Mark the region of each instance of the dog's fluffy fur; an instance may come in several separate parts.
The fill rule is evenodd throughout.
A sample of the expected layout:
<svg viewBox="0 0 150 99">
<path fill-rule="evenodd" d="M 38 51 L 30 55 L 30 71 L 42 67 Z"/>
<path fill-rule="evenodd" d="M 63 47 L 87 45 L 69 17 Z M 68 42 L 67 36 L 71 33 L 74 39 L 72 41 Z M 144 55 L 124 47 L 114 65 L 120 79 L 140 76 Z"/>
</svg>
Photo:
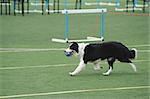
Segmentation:
<svg viewBox="0 0 150 99">
<path fill-rule="evenodd" d="M 86 64 L 90 62 L 94 64 L 94 68 L 95 70 L 99 70 L 100 68 L 99 61 L 101 60 L 105 60 L 106 58 L 109 65 L 109 68 L 107 72 L 105 73 L 102 74 L 104 75 L 108 75 L 112 72 L 113 68 L 113 63 L 114 63 L 116 59 L 121 62 L 129 63 L 132 67 L 135 72 L 136 70 L 136 66 L 132 63 L 131 59 L 135 59 L 137 56 L 137 51 L 136 49 L 132 49 L 130 50 L 125 46 L 121 43 L 119 42 L 106 42 L 94 44 L 80 43 L 79 44 L 75 42 L 74 42 L 68 47 L 69 51 L 75 52 L 79 55 L 80 61 L 79 65 L 77 67 L 74 71 L 69 73 L 72 76 L 78 74 L 86 65 Z M 66 51 L 68 51 L 67 49 Z"/>
</svg>

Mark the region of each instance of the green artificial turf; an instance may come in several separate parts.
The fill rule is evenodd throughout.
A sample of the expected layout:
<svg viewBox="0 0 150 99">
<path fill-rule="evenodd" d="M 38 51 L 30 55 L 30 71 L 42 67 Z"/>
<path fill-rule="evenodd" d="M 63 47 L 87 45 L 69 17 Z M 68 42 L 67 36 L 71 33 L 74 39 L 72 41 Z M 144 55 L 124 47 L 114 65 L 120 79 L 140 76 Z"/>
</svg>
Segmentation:
<svg viewBox="0 0 150 99">
<path fill-rule="evenodd" d="M 113 73 L 109 76 L 104 76 L 101 74 L 108 69 L 108 64 L 105 63 L 106 61 L 101 62 L 102 70 L 98 71 L 93 71 L 93 64 L 88 64 L 85 70 L 84 70 L 78 75 L 73 77 L 69 76 L 69 72 L 74 70 L 79 63 L 79 59 L 76 57 L 65 57 L 63 50 L 41 51 L 30 51 L 12 52 L 14 51 L 6 52 L 0 49 L 0 96 L 6 96 L 28 94 L 34 94 L 56 92 L 64 91 L 85 90 L 96 89 L 115 88 L 130 87 L 149 86 L 149 52 L 150 48 L 149 37 L 149 16 L 143 16 L 141 12 L 136 12 L 138 16 L 134 14 L 124 13 L 118 14 L 109 12 L 105 14 L 105 32 L 104 36 L 106 41 L 119 41 L 126 45 L 130 48 L 134 47 L 139 50 L 138 54 L 138 58 L 134 62 L 137 67 L 137 72 L 136 74 L 128 64 L 116 62 L 114 65 L 114 69 Z M 22 16 L 18 14 L 15 16 L 12 15 L 8 16 L 4 15 L 0 17 L 0 48 L 16 48 L 33 49 L 37 49 L 66 48 L 66 44 L 55 43 L 50 40 L 53 38 L 61 38 L 65 39 L 65 15 L 57 14 L 44 15 L 36 14 L 26 14 Z M 149 99 L 149 88 L 141 88 L 139 89 L 113 90 L 94 91 L 88 92 L 82 92 L 61 94 L 51 95 L 39 95 L 25 97 L 23 96 L 17 99 Z M 88 36 L 99 36 L 100 28 L 100 20 L 101 16 L 97 14 L 81 14 L 77 15 L 69 15 L 69 38 L 74 39 L 80 39 L 85 38 Z M 139 47 L 134 45 L 147 45 Z M 69 64 L 65 66 L 61 66 L 61 64 Z M 5 69 L 11 67 L 14 69 Z M 144 50 L 147 52 L 140 52 Z M 15 97 L 10 99 L 16 99 Z"/>
</svg>

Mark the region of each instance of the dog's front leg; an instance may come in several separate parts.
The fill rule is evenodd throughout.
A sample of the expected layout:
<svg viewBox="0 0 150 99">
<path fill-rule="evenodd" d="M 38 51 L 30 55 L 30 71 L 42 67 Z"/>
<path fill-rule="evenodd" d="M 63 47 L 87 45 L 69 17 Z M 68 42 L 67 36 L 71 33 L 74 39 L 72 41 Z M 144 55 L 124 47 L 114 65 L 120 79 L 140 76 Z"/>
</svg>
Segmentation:
<svg viewBox="0 0 150 99">
<path fill-rule="evenodd" d="M 82 59 L 76 69 L 72 72 L 68 73 L 72 76 L 73 76 L 77 74 L 82 71 L 86 64 L 85 64 L 83 60 Z"/>
</svg>

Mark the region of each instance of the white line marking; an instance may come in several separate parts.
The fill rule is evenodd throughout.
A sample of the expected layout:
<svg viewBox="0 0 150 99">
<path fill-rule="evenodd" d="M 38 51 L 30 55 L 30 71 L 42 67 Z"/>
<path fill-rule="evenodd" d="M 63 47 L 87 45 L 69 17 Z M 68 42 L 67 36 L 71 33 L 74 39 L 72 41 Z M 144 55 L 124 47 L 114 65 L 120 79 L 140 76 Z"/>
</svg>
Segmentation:
<svg viewBox="0 0 150 99">
<path fill-rule="evenodd" d="M 23 66 L 17 67 L 11 66 L 7 67 L 9 66 L 3 67 L 1 67 L 0 70 L 8 70 L 19 69 L 23 69 L 36 68 L 43 68 L 54 67 L 58 67 L 71 66 L 78 65 L 76 64 L 55 64 L 53 65 L 42 65 L 28 66 Z"/>
<path fill-rule="evenodd" d="M 137 86 L 133 87 L 124 87 L 110 88 L 106 88 L 92 89 L 79 90 L 75 90 L 63 91 L 51 92 L 47 92 L 43 93 L 45 92 L 42 93 L 28 94 L 12 95 L 6 96 L 0 96 L 0 99 L 16 98 L 27 97 L 41 96 L 54 95 L 66 94 L 75 93 L 79 93 L 90 92 L 105 91 L 113 91 L 126 90 L 130 90 L 137 89 L 135 90 L 140 89 L 149 89 L 150 87 L 150 86 Z"/>
<path fill-rule="evenodd" d="M 130 45 L 127 47 L 150 47 L 150 44 L 143 44 L 141 45 Z"/>
<path fill-rule="evenodd" d="M 150 50 L 138 50 L 136 51 L 141 52 L 150 53 Z"/>
<path fill-rule="evenodd" d="M 41 49 L 29 48 L 0 48 L 0 52 L 29 52 L 42 51 L 62 51 L 66 49 L 64 48 L 47 48 L 43 49 L 45 48 Z"/>
<path fill-rule="evenodd" d="M 0 48 L 0 50 L 63 50 L 65 48 Z"/>
<path fill-rule="evenodd" d="M 28 66 L 20 66 L 20 67 L 18 66 L 14 67 L 16 66 L 4 66 L 0 68 L 0 70 L 10 70 L 23 69 L 37 68 L 42 68 L 55 67 L 60 67 L 71 66 L 75 66 L 79 64 L 55 64 L 53 65 L 42 65 Z M 149 62 L 150 60 L 134 60 L 136 61 L 132 61 L 135 62 Z M 103 62 L 105 63 L 100 63 L 103 64 L 107 64 L 107 62 Z M 118 61 L 117 63 L 119 63 Z"/>
</svg>

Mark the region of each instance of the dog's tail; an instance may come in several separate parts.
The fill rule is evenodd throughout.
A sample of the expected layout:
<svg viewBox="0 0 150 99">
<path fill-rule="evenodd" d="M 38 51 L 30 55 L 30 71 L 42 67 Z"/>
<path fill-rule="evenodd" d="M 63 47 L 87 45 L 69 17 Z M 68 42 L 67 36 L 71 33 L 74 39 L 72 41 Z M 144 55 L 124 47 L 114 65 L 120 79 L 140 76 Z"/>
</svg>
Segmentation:
<svg viewBox="0 0 150 99">
<path fill-rule="evenodd" d="M 130 58 L 132 59 L 136 59 L 137 57 L 137 49 L 133 48 L 130 50 Z"/>
</svg>

